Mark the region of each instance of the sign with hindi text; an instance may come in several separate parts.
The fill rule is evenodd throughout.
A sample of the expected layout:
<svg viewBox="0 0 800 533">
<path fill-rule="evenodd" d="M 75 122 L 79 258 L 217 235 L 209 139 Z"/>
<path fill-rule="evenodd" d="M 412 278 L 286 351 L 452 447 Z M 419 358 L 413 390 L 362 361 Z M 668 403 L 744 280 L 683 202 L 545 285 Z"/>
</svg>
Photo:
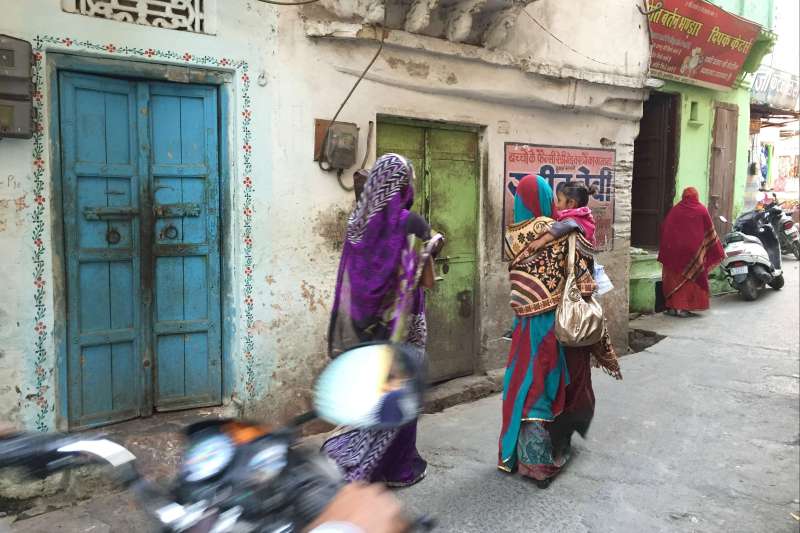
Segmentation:
<svg viewBox="0 0 800 533">
<path fill-rule="evenodd" d="M 783 111 L 796 112 L 800 108 L 798 98 L 800 94 L 800 80 L 797 75 L 775 69 L 766 65 L 762 65 L 754 78 L 751 90 L 751 102 L 758 105 L 765 105 Z"/>
<path fill-rule="evenodd" d="M 651 50 L 651 71 L 654 76 L 718 90 L 727 90 L 732 87 L 760 31 L 759 25 L 730 13 L 704 0 L 647 0 L 648 18 L 652 37 Z"/>
<path fill-rule="evenodd" d="M 611 250 L 613 245 L 614 199 L 614 173 L 616 153 L 614 149 L 571 147 L 514 143 L 505 143 L 504 229 L 514 222 L 514 197 L 519 180 L 529 174 L 541 176 L 547 180 L 555 192 L 560 184 L 575 181 L 580 181 L 588 186 L 595 185 L 599 191 L 588 201 L 596 223 L 596 249 L 602 251 Z"/>
</svg>

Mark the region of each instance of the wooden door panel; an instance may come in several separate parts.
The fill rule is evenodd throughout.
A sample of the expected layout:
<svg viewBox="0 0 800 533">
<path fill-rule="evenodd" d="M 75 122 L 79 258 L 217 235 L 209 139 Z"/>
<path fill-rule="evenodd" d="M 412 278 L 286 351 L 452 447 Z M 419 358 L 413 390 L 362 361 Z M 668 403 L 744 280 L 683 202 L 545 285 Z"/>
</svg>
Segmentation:
<svg viewBox="0 0 800 533">
<path fill-rule="evenodd" d="M 676 116 L 676 96 L 657 93 L 652 93 L 644 106 L 639 134 L 634 145 L 634 163 L 633 172 L 631 237 L 632 245 L 655 249 L 659 246 L 660 224 L 671 206 L 674 193 L 674 178 L 675 168 L 674 155 Z"/>
<path fill-rule="evenodd" d="M 78 429 L 114 422 L 138 416 L 142 408 L 142 345 L 140 335 L 140 297 L 138 241 L 139 222 L 135 212 L 139 205 L 140 171 L 137 137 L 137 96 L 135 83 L 63 72 L 60 79 L 63 211 L 65 235 L 68 305 L 67 327 L 69 336 L 67 365 L 70 429 Z M 120 209 L 116 216 L 109 216 L 108 209 Z"/>
<path fill-rule="evenodd" d="M 735 180 L 736 140 L 738 128 L 738 107 L 730 104 L 718 104 L 716 108 L 712 141 L 712 147 L 709 182 L 709 188 L 708 209 L 718 234 L 723 235 L 729 231 L 731 223 L 724 223 L 719 218 L 720 214 L 730 221 L 732 217 L 734 184 Z"/>
<path fill-rule="evenodd" d="M 436 265 L 436 274 L 441 278 L 427 296 L 428 343 L 429 377 L 435 382 L 473 372 L 477 342 L 475 330 L 476 308 L 476 263 L 478 188 L 478 161 L 477 136 L 474 132 L 454 130 L 432 126 L 385 123 L 380 123 L 378 129 L 378 155 L 394 152 L 409 158 L 415 166 L 417 177 L 415 185 L 417 192 L 414 208 L 428 219 L 432 227 L 446 235 L 447 242 Z"/>
<path fill-rule="evenodd" d="M 412 209 L 427 218 L 427 197 L 426 186 L 427 182 L 425 161 L 426 129 L 402 124 L 380 123 L 377 134 L 378 156 L 388 153 L 395 153 L 404 157 L 413 164 L 415 175 L 414 183 L 415 197 Z"/>
<path fill-rule="evenodd" d="M 150 89 L 152 142 L 154 147 L 151 167 L 154 221 L 153 226 L 154 289 L 155 295 L 154 332 L 156 384 L 155 403 L 159 411 L 216 404 L 221 400 L 221 349 L 218 216 L 219 210 L 219 179 L 217 149 L 217 106 L 215 88 L 153 84 Z"/>
<path fill-rule="evenodd" d="M 221 366 L 218 132 L 216 88 L 128 81 L 60 72 L 60 95 L 63 199 L 68 305 L 67 326 L 69 337 L 67 362 L 70 429 L 79 429 L 101 425 L 151 413 L 154 401 L 160 410 L 218 404 L 221 399 Z"/>
</svg>

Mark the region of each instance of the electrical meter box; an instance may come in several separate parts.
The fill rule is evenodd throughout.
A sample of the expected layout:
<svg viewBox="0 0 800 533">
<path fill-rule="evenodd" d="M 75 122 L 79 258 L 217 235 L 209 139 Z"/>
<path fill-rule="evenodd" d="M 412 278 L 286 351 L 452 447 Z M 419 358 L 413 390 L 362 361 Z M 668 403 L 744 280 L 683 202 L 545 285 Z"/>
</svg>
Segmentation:
<svg viewBox="0 0 800 533">
<path fill-rule="evenodd" d="M 32 48 L 29 42 L 5 35 L 0 35 L 0 138 L 6 137 L 17 138 L 31 138 L 33 118 L 32 109 Z"/>
<path fill-rule="evenodd" d="M 329 164 L 331 168 L 339 169 L 343 169 L 352 167 L 356 161 L 358 142 L 358 129 L 357 125 L 350 123 L 336 122 L 331 125 L 328 133 L 323 152 L 325 161 Z"/>
</svg>

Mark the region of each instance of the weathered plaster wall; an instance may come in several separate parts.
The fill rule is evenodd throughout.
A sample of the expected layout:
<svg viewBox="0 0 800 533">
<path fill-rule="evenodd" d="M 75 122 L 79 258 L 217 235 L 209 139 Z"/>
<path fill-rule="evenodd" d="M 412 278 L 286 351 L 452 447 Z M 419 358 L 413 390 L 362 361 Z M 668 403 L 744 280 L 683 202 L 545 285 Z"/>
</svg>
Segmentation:
<svg viewBox="0 0 800 533">
<path fill-rule="evenodd" d="M 644 2 L 622 2 L 615 0 L 598 3 L 579 0 L 536 0 L 525 9 L 536 22 L 523 13 L 508 42 L 504 48 L 521 57 L 527 58 L 532 63 L 542 63 L 552 75 L 570 76 L 598 81 L 605 77 L 605 83 L 624 84 L 623 78 L 641 79 L 647 72 L 649 53 L 642 53 L 650 47 L 645 18 L 636 7 Z"/>
<path fill-rule="evenodd" d="M 323 173 L 312 160 L 314 118 L 330 118 L 378 46 L 373 39 L 309 38 L 297 8 L 274 8 L 251 0 L 227 0 L 220 9 L 217 36 L 197 35 L 64 14 L 53 1 L 33 0 L 4 9 L 0 32 L 32 40 L 38 35 L 53 36 L 42 45 L 44 63 L 51 50 L 183 65 L 201 64 L 234 72 L 231 132 L 230 205 L 225 206 L 231 229 L 223 238 L 227 262 L 222 266 L 232 288 L 223 311 L 228 330 L 224 343 L 233 363 L 225 375 L 235 402 L 251 416 L 284 416 L 307 408 L 312 380 L 325 362 L 325 335 L 345 221 L 353 202 L 352 193 L 341 190 L 333 174 Z M 591 41 L 594 56 L 608 65 L 564 57 L 570 50 L 557 43 L 525 44 L 538 61 L 535 71 L 566 75 L 572 79 L 557 79 L 521 71 L 514 47 L 490 55 L 496 62 L 482 60 L 480 48 L 459 47 L 455 55 L 448 43 L 397 32 L 390 34 L 382 54 L 339 118 L 361 126 L 359 159 L 364 156 L 366 125 L 380 114 L 481 125 L 483 168 L 479 235 L 482 368 L 501 367 L 507 345 L 497 340 L 510 324 L 506 270 L 500 253 L 504 141 L 617 148 L 615 243 L 613 252 L 600 255 L 617 287 L 606 299 L 618 345 L 624 345 L 627 326 L 627 278 L 632 148 L 639 121 L 648 49 L 645 29 L 631 17 L 641 16 L 631 4 L 622 0 L 607 3 L 608 23 L 619 19 L 625 42 L 595 39 L 596 25 L 578 25 L 566 15 L 547 22 L 566 25 L 552 29 L 579 49 Z M 42 159 L 33 156 L 38 141 L 4 140 L 0 144 L 3 177 L 0 181 L 0 218 L 4 298 L 0 320 L 0 418 L 43 429 L 61 426 L 56 332 L 63 326 L 63 291 L 58 284 L 60 263 L 52 234 L 58 212 L 52 201 L 50 120 L 45 115 L 38 138 Z M 551 9 L 575 12 L 578 0 L 547 2 Z M 531 21 L 513 39 L 538 31 Z M 44 110 L 50 96 L 45 89 L 40 99 Z"/>
<path fill-rule="evenodd" d="M 63 426 L 64 403 L 58 401 L 65 376 L 59 376 L 59 332 L 64 326 L 64 292 L 61 283 L 61 251 L 55 244 L 53 231 L 59 208 L 53 201 L 53 160 L 49 110 L 48 69 L 50 53 L 59 52 L 230 71 L 233 97 L 230 130 L 225 133 L 231 146 L 228 190 L 232 199 L 227 208 L 231 229 L 223 238 L 227 263 L 223 266 L 233 291 L 226 296 L 228 332 L 225 343 L 233 361 L 227 372 L 232 394 L 241 398 L 263 394 L 268 376 L 259 366 L 270 366 L 273 354 L 257 343 L 250 349 L 251 334 L 263 320 L 259 308 L 249 300 L 249 285 L 256 275 L 252 268 L 254 257 L 263 255 L 264 242 L 260 234 L 267 223 L 266 217 L 245 214 L 245 210 L 252 202 L 247 193 L 270 195 L 271 130 L 269 88 L 262 88 L 256 83 L 260 71 L 274 68 L 272 51 L 275 47 L 275 11 L 258 2 L 242 1 L 226 2 L 220 16 L 216 37 L 142 26 L 63 13 L 58 2 L 47 0 L 3 3 L 0 31 L 38 44 L 35 103 L 41 111 L 34 140 L 5 139 L 0 144 L 0 238 L 3 304 L 0 311 L 0 419 L 42 430 Z M 294 298 L 299 299 L 302 293 L 298 286 Z M 256 356 L 245 358 L 247 350 Z"/>
<path fill-rule="evenodd" d="M 513 59 L 501 66 L 502 56 L 402 32 L 390 32 L 382 54 L 340 116 L 340 120 L 358 123 L 365 133 L 368 122 L 385 115 L 463 123 L 482 126 L 482 155 L 486 172 L 482 179 L 479 246 L 481 303 L 480 338 L 483 350 L 480 367 L 495 368 L 503 365 L 508 345 L 499 339 L 513 320 L 508 304 L 507 266 L 500 260 L 504 142 L 523 142 L 594 147 L 611 146 L 617 149 L 615 251 L 600 256 L 618 287 L 606 299 L 618 345 L 626 346 L 628 250 L 632 148 L 641 114 L 642 90 L 522 73 Z M 280 101 L 302 101 L 306 104 L 291 112 L 301 149 L 285 152 L 286 159 L 280 163 L 300 174 L 322 204 L 312 206 L 329 219 L 351 207 L 353 194 L 339 190 L 333 175 L 320 174 L 310 159 L 313 119 L 330 117 L 376 50 L 378 42 L 358 37 L 373 35 L 368 28 L 342 23 L 307 22 L 305 31 L 320 38 L 308 39 L 290 13 L 281 15 L 281 63 L 288 66 L 282 73 Z M 643 81 L 648 53 L 646 31 L 635 24 L 624 32 L 632 43 L 626 69 L 624 57 L 615 57 L 618 67 L 600 75 L 609 81 L 620 75 L 633 84 Z M 327 291 L 333 285 L 338 248 L 321 246 L 316 278 Z M 560 62 L 565 50 L 552 47 L 537 58 L 543 64 Z M 303 350 L 313 336 L 298 335 L 285 356 Z M 573 25 L 563 29 L 573 42 L 585 42 L 576 31 L 587 29 Z M 629 8 L 639 15 L 634 6 L 620 1 L 612 6 L 627 17 Z M 307 378 L 304 366 L 296 366 L 297 381 L 287 379 L 285 387 Z M 519 31 L 533 33 L 536 27 L 528 20 Z M 505 55 L 519 52 L 510 41 Z M 321 216 L 308 210 L 311 221 Z M 298 270 L 302 265 L 289 265 L 285 268 Z M 360 151 L 366 142 L 362 134 Z M 315 239 L 322 233 L 315 227 Z M 275 234 L 270 240 L 283 238 Z"/>
</svg>

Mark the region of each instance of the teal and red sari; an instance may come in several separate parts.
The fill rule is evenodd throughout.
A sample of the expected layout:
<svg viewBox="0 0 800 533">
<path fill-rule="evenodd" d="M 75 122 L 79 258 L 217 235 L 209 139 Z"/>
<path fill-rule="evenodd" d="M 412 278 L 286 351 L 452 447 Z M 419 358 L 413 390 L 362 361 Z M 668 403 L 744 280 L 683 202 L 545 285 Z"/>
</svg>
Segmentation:
<svg viewBox="0 0 800 533">
<path fill-rule="evenodd" d="M 498 467 L 507 472 L 517 471 L 538 480 L 546 480 L 556 474 L 567 458 L 553 448 L 548 426 L 564 409 L 569 378 L 564 350 L 557 341 L 554 333 L 555 311 L 563 289 L 563 275 L 566 246 L 564 240 L 558 240 L 539 252 L 531 253 L 527 246 L 530 240 L 542 235 L 552 223 L 555 212 L 553 192 L 546 180 L 537 176 L 527 176 L 520 181 L 516 194 L 514 211 L 515 225 L 510 227 L 508 233 L 507 250 L 511 255 L 511 302 L 516 314 L 511 347 L 505 372 L 502 413 L 503 421 L 499 444 Z M 588 265 L 583 262 L 584 271 Z"/>
</svg>

